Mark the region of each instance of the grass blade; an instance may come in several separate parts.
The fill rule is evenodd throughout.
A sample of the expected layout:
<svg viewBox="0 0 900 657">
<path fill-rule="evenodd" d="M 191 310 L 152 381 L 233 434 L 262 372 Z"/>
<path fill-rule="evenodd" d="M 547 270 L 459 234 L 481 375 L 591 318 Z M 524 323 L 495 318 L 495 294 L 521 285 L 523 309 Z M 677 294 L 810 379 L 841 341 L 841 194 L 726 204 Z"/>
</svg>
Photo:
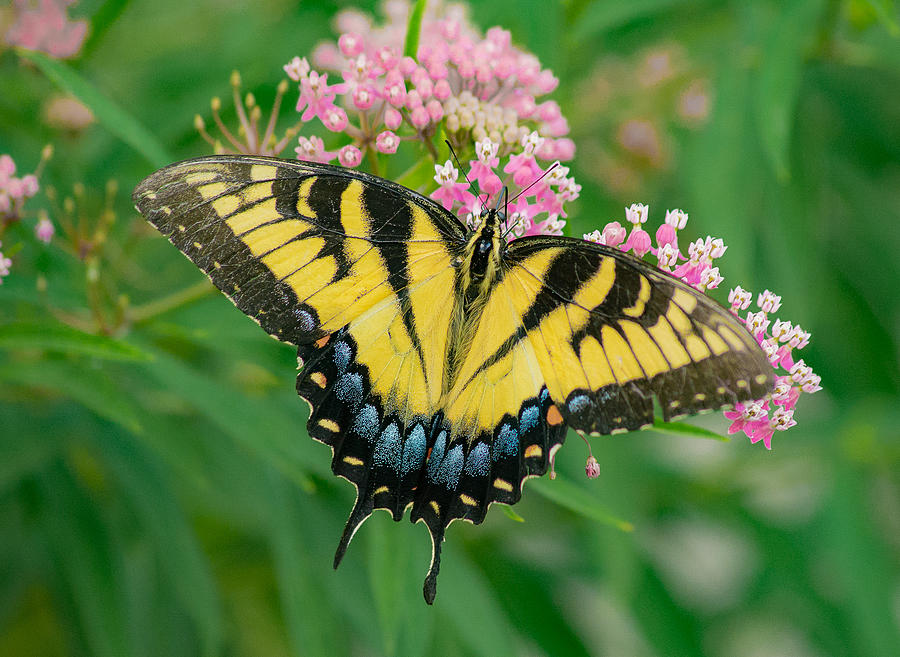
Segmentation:
<svg viewBox="0 0 900 657">
<path fill-rule="evenodd" d="M 74 96 L 91 109 L 97 119 L 107 130 L 140 153 L 154 166 L 161 167 L 173 161 L 161 143 L 134 117 L 113 100 L 105 95 L 90 82 L 63 62 L 38 51 L 18 49 L 18 54 L 39 68 L 58 87 Z"/>
</svg>

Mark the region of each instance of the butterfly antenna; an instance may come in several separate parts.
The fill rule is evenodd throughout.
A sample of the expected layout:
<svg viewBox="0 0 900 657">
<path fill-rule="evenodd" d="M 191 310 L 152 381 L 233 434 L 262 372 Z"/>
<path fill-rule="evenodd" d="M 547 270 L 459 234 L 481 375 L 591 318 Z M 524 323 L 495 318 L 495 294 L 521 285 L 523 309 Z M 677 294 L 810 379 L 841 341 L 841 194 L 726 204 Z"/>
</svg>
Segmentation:
<svg viewBox="0 0 900 657">
<path fill-rule="evenodd" d="M 512 203 L 531 188 L 539 182 L 561 164 L 558 160 L 557 160 L 545 171 L 537 178 L 526 187 L 523 189 L 509 202 Z"/>
<path fill-rule="evenodd" d="M 513 230 L 518 222 L 510 223 L 510 217 L 508 211 L 508 206 L 509 202 L 508 197 L 508 188 L 504 187 L 503 192 L 501 197 L 504 201 L 504 214 L 506 225 L 506 229 L 502 235 L 502 239 L 505 239 L 509 233 Z M 499 208 L 499 202 L 498 205 Z"/>
<path fill-rule="evenodd" d="M 449 150 L 459 169 L 463 174 L 466 181 L 471 189 L 473 187 L 472 183 L 468 179 L 466 171 L 462 166 L 459 159 L 456 154 L 449 140 L 444 139 Z M 477 185 L 473 185 L 476 190 L 480 202 L 482 193 Z"/>
</svg>

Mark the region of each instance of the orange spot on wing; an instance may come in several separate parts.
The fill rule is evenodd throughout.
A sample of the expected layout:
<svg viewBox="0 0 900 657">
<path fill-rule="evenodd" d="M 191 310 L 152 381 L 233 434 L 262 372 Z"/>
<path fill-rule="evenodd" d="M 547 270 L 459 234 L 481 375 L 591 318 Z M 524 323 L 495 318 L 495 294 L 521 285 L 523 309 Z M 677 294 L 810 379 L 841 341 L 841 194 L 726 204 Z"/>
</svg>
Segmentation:
<svg viewBox="0 0 900 657">
<path fill-rule="evenodd" d="M 557 426 L 563 423 L 563 418 L 558 409 L 555 405 L 551 405 L 548 409 L 547 414 L 547 422 L 552 426 Z"/>
</svg>

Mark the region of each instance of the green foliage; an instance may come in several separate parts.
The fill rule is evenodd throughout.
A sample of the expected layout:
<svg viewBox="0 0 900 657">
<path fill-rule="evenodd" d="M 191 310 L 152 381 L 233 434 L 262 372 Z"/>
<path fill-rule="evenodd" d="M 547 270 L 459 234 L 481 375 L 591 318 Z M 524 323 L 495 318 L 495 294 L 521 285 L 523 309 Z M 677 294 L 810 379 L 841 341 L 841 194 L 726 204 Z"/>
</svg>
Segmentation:
<svg viewBox="0 0 900 657">
<path fill-rule="evenodd" d="M 293 393 L 294 353 L 273 341 L 201 281 L 202 276 L 133 212 L 129 190 L 156 165 L 209 152 L 191 125 L 213 95 L 229 97 L 228 74 L 236 67 L 263 108 L 273 99 L 283 63 L 333 36 L 328 24 L 341 3 L 108 2 L 83 2 L 80 15 L 92 21 L 92 34 L 80 58 L 64 63 L 36 53 L 0 51 L 0 148 L 28 172 L 49 140 L 57 149 L 29 206 L 59 216 L 45 189 L 54 186 L 60 200 L 83 182 L 88 225 L 108 178 L 120 183 L 108 235 L 86 255 L 33 239 L 33 218 L 9 227 L 2 237 L 4 253 L 17 249 L 11 272 L 0 287 L 0 655 L 293 655 L 697 655 L 814 654 L 891 657 L 900 643 L 896 605 L 900 574 L 900 420 L 897 318 L 900 311 L 900 120 L 897 4 L 886 0 L 705 1 L 660 0 L 547 3 L 532 11 L 506 0 L 472 7 L 473 19 L 485 28 L 500 23 L 561 77 L 556 94 L 579 148 L 573 172 L 584 188 L 571 218 L 570 235 L 600 228 L 633 201 L 648 202 L 656 218 L 669 206 L 689 211 L 688 234 L 722 236 L 730 247 L 721 267 L 727 284 L 782 294 L 785 314 L 814 334 L 804 355 L 826 387 L 798 407 L 799 426 L 775 438 L 772 453 L 738 438 L 718 442 L 728 424 L 719 416 L 657 426 L 654 430 L 592 441 L 602 474 L 593 482 L 583 478 L 585 447 L 574 434 L 557 456 L 558 479 L 530 480 L 522 502 L 507 515 L 495 508 L 479 528 L 458 522 L 449 530 L 435 607 L 421 601 L 421 583 L 431 547 L 424 528 L 376 514 L 359 532 L 338 572 L 331 560 L 352 498 L 349 484 L 330 475 L 330 451 L 305 435 L 306 408 Z M 97 122 L 78 132 L 52 128 L 43 118 L 47 99 L 64 89 L 89 106 Z M 658 161 L 640 158 L 617 142 L 619 125 L 634 117 L 654 123 L 665 155 Z M 635 74 L 648 50 L 676 48 L 676 75 L 668 82 L 643 87 Z M 692 124 L 678 117 L 679 93 L 696 79 L 709 85 L 709 116 Z M 289 93 L 278 127 L 296 122 Z M 410 169 L 409 182 L 426 180 L 429 170 Z M 617 100 L 603 105 L 604 88 Z"/>
</svg>

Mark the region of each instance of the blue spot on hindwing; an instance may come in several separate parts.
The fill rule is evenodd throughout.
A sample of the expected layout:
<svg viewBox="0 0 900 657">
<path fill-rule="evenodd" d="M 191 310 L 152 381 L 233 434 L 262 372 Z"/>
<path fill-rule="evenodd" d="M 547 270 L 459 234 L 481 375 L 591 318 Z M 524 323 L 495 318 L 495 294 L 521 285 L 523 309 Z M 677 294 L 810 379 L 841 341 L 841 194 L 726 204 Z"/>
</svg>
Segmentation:
<svg viewBox="0 0 900 657">
<path fill-rule="evenodd" d="M 345 372 L 349 364 L 351 356 L 352 355 L 350 346 L 346 342 L 340 341 L 335 343 L 334 348 L 334 361 L 339 373 Z"/>
<path fill-rule="evenodd" d="M 441 465 L 433 479 L 437 483 L 441 483 L 450 489 L 455 489 L 458 483 L 459 477 L 463 467 L 463 446 L 458 444 L 449 450 Z"/>
<path fill-rule="evenodd" d="M 421 424 L 417 424 L 408 435 L 405 441 L 403 448 L 401 471 L 401 476 L 420 469 L 423 463 L 426 451 L 426 443 L 425 430 Z"/>
<path fill-rule="evenodd" d="M 400 433 L 396 422 L 393 422 L 384 429 L 376 444 L 373 454 L 373 462 L 374 466 L 387 467 L 395 471 L 399 471 L 400 467 L 401 447 Z"/>
<path fill-rule="evenodd" d="M 359 435 L 367 439 L 369 443 L 373 443 L 377 436 L 379 425 L 379 417 L 376 408 L 370 404 L 366 404 L 361 410 L 354 421 L 352 429 Z"/>
<path fill-rule="evenodd" d="M 540 393 L 540 401 L 542 402 L 546 401 L 549 394 L 548 390 L 547 388 L 543 388 Z"/>
<path fill-rule="evenodd" d="M 303 332 L 312 333 L 317 327 L 317 322 L 314 316 L 309 312 L 303 309 L 297 309 L 295 312 L 295 316 L 299 327 Z"/>
<path fill-rule="evenodd" d="M 590 406 L 590 398 L 586 395 L 583 394 L 574 396 L 568 403 L 568 408 L 570 413 L 577 414 L 582 412 Z"/>
<path fill-rule="evenodd" d="M 495 462 L 503 456 L 510 456 L 518 453 L 519 445 L 519 440 L 518 433 L 515 428 L 508 424 L 503 424 L 492 446 L 492 458 Z"/>
<path fill-rule="evenodd" d="M 362 401 L 363 393 L 362 376 L 358 373 L 352 372 L 344 374 L 338 379 L 334 385 L 335 394 L 339 400 L 351 406 L 355 410 Z"/>
<path fill-rule="evenodd" d="M 446 441 L 446 431 L 442 430 L 439 434 L 435 442 L 428 460 L 428 477 L 434 480 L 443 459 L 444 452 Z"/>
<path fill-rule="evenodd" d="M 523 434 L 529 432 L 538 425 L 540 414 L 540 409 L 536 406 L 528 406 L 521 411 L 520 429 Z"/>
<path fill-rule="evenodd" d="M 487 444 L 483 442 L 478 442 L 470 452 L 465 465 L 465 471 L 467 475 L 476 476 L 487 476 L 490 472 L 489 453 L 489 449 Z"/>
</svg>

